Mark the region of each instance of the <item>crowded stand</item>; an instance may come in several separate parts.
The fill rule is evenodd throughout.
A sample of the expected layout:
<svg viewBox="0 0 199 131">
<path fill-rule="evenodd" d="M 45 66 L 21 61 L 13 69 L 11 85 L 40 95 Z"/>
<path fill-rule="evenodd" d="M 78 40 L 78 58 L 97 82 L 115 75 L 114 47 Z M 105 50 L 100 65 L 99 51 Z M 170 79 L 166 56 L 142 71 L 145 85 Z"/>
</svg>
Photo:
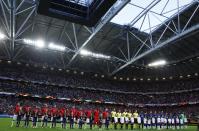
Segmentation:
<svg viewBox="0 0 199 131">
<path fill-rule="evenodd" d="M 48 83 L 58 84 L 62 84 L 67 86 L 84 87 L 114 91 L 133 92 L 138 92 L 145 93 L 154 92 L 152 93 L 159 92 L 170 92 L 186 90 L 191 90 L 198 89 L 199 87 L 199 83 L 197 79 L 174 80 L 168 81 L 142 82 L 138 82 L 114 80 L 99 78 L 94 77 L 94 72 L 91 76 L 88 72 L 89 75 L 84 74 L 84 75 L 73 73 L 73 71 L 71 70 L 72 73 L 68 73 L 64 70 L 60 71 L 56 70 L 58 71 L 48 69 L 44 69 L 41 67 L 28 67 L 21 65 L 11 64 L 5 63 L 1 63 L 0 66 L 1 70 L 0 71 L 0 76 L 29 81 L 34 81 Z"/>
<path fill-rule="evenodd" d="M 67 122 L 72 129 L 75 123 L 79 125 L 78 128 L 83 129 L 84 124 L 88 124 L 91 129 L 93 125 L 97 125 L 100 129 L 102 125 L 108 129 L 110 124 L 112 124 L 114 129 L 121 128 L 126 128 L 126 125 L 132 129 L 134 124 L 138 124 L 138 128 L 156 128 L 154 129 L 163 128 L 171 128 L 176 129 L 185 128 L 186 125 L 190 117 L 196 113 L 199 109 L 199 83 L 197 79 L 191 79 L 170 81 L 148 82 L 137 82 L 119 81 L 100 78 L 79 74 L 64 73 L 61 71 L 55 71 L 44 69 L 37 69 L 26 67 L 21 68 L 21 66 L 10 64 L 7 66 L 0 64 L 0 114 L 6 114 L 14 116 L 13 117 L 12 127 L 16 121 L 16 127 L 20 126 L 20 122 L 24 121 L 24 127 L 28 127 L 30 125 L 29 120 L 32 120 L 32 127 L 36 128 L 40 121 L 42 127 L 50 123 L 51 127 L 55 128 L 57 123 L 61 123 L 63 129 L 66 127 Z M 95 115 L 95 111 L 98 110 L 98 116 L 88 117 L 85 115 L 88 110 Z M 72 113 L 73 108 L 80 112 L 79 115 Z M 44 105 L 49 110 L 46 113 L 42 112 Z M 102 116 L 106 113 L 106 117 Z"/>
<path fill-rule="evenodd" d="M 126 103 L 143 104 L 160 104 L 179 103 L 198 102 L 199 98 L 199 90 L 197 91 L 191 91 L 185 92 L 178 94 L 180 93 L 162 94 L 149 94 L 151 95 L 143 94 L 130 94 L 115 92 L 102 91 L 96 90 L 92 90 L 80 88 L 62 87 L 57 86 L 53 85 L 45 85 L 36 83 L 16 81 L 15 82 L 11 81 L 6 81 L 1 80 L 0 87 L 0 91 L 3 92 L 16 93 L 20 93 L 34 95 L 39 95 L 43 97 L 50 96 L 57 98 L 70 98 L 79 99 L 90 100 L 97 101 L 95 100 L 103 101 L 119 103 L 123 103 L 128 104 Z"/>
</svg>

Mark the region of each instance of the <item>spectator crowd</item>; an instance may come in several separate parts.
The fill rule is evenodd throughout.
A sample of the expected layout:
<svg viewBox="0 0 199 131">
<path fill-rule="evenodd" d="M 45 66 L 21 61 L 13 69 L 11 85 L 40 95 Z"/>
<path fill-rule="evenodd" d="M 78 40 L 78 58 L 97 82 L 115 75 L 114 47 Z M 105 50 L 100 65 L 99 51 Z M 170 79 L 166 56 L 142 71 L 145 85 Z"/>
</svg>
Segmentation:
<svg viewBox="0 0 199 131">
<path fill-rule="evenodd" d="M 19 94 L 28 94 L 33 96 L 38 95 L 44 97 L 51 96 L 55 98 L 63 98 L 78 99 L 97 101 L 103 101 L 117 103 L 124 103 L 125 106 L 129 103 L 138 104 L 170 104 L 177 103 L 181 105 L 187 105 L 187 103 L 195 103 L 199 102 L 199 89 L 198 91 L 199 84 L 198 80 L 184 80 L 172 81 L 150 82 L 126 82 L 116 81 L 93 77 L 88 77 L 87 75 L 77 74 L 72 73 L 72 74 L 60 71 L 50 71 L 46 69 L 42 69 L 38 70 L 28 67 L 23 67 L 15 65 L 10 65 L 6 66 L 0 64 L 0 92 L 14 93 Z M 48 101 L 39 99 L 35 100 L 35 98 L 23 99 L 19 98 L 16 96 L 5 96 L 9 98 L 8 99 L 2 94 L 0 98 L 0 104 L 5 106 L 1 106 L 0 111 L 3 112 L 11 111 L 11 106 L 15 105 L 18 101 L 27 101 L 34 105 L 41 105 L 47 102 L 51 102 L 53 101 Z M 92 107 L 90 108 L 98 106 L 102 107 L 106 105 L 88 104 Z M 53 102 L 58 102 L 57 105 L 61 105 L 64 104 L 54 100 Z M 75 104 L 73 103 L 68 103 L 68 106 Z M 107 105 L 111 107 L 117 105 Z M 195 110 L 195 108 L 189 110 Z"/>
</svg>

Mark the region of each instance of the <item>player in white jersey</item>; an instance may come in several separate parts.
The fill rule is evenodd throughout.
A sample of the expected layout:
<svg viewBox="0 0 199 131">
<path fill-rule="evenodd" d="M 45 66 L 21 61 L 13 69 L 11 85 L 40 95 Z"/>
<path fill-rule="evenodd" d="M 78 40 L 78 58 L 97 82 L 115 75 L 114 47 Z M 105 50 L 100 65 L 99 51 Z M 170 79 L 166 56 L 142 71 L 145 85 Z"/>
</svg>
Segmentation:
<svg viewBox="0 0 199 131">
<path fill-rule="evenodd" d="M 161 113 L 161 121 L 160 119 L 161 123 L 161 128 L 164 129 L 165 125 L 165 116 L 163 110 Z"/>
<path fill-rule="evenodd" d="M 150 114 L 147 119 L 147 129 L 151 129 L 152 126 L 151 125 L 152 121 L 151 123 L 152 117 L 151 119 Z"/>
<path fill-rule="evenodd" d="M 164 125 L 167 130 L 168 128 L 168 120 L 169 114 L 167 112 L 165 115 L 165 120 Z"/>
<path fill-rule="evenodd" d="M 155 111 L 152 115 L 152 128 L 155 129 L 156 127 L 156 121 L 157 115 L 156 117 L 156 113 Z"/>
<path fill-rule="evenodd" d="M 173 113 L 171 121 L 172 125 L 172 129 L 175 129 L 175 125 L 176 127 L 175 122 L 175 115 Z"/>
<path fill-rule="evenodd" d="M 176 116 L 176 128 L 179 129 L 180 122 L 178 114 Z"/>
<path fill-rule="evenodd" d="M 180 113 L 179 116 L 180 125 L 180 129 L 183 129 L 184 127 L 184 113 Z"/>
<path fill-rule="evenodd" d="M 140 115 L 138 115 L 137 120 L 137 122 L 140 129 L 141 123 L 141 119 Z"/>
<path fill-rule="evenodd" d="M 122 112 L 124 113 L 121 113 L 120 121 L 121 129 L 123 129 L 123 126 L 125 122 L 125 118 L 126 112 Z"/>
<path fill-rule="evenodd" d="M 157 114 L 157 129 L 160 129 L 161 127 L 161 114 L 159 114 L 161 113 Z"/>
<path fill-rule="evenodd" d="M 118 128 L 117 127 L 117 113 L 115 109 L 114 108 L 111 112 L 112 123 L 114 124 L 114 129 Z"/>
<path fill-rule="evenodd" d="M 147 119 L 147 113 L 145 113 L 144 116 L 144 122 L 143 120 L 144 124 L 144 129 L 147 129 L 148 122 Z"/>
<path fill-rule="evenodd" d="M 172 125 L 172 114 L 168 114 L 168 121 L 167 125 L 168 129 L 170 129 Z"/>
<path fill-rule="evenodd" d="M 130 120 L 130 115 L 129 117 L 130 112 L 127 112 L 125 109 L 126 114 L 125 112 L 125 128 L 128 129 Z"/>
<path fill-rule="evenodd" d="M 118 121 L 118 114 L 117 111 L 114 117 L 114 129 L 117 129 Z"/>
<path fill-rule="evenodd" d="M 153 115 L 151 110 L 150 112 L 147 116 L 147 128 L 150 129 L 152 128 L 152 121 Z"/>
<path fill-rule="evenodd" d="M 184 128 L 187 128 L 187 124 L 188 122 L 186 114 L 184 114 Z"/>
<path fill-rule="evenodd" d="M 117 114 L 118 122 L 119 123 L 121 124 L 121 110 L 118 110 Z"/>
</svg>

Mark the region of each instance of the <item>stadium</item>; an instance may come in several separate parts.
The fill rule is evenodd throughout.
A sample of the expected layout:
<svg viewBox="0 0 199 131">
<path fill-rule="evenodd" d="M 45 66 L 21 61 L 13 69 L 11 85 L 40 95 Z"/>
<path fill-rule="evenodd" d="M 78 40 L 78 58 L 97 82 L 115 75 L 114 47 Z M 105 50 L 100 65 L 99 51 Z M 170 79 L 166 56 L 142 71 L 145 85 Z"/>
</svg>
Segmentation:
<svg viewBox="0 0 199 131">
<path fill-rule="evenodd" d="M 156 130 L 170 131 L 174 130 L 181 131 L 199 131 L 199 125 L 199 9 L 199 0 L 0 0 L 0 131 L 54 131 L 67 130 L 71 131 L 90 130 L 108 130 L 112 131 L 119 130 L 127 131 L 131 130 L 158 131 Z"/>
</svg>

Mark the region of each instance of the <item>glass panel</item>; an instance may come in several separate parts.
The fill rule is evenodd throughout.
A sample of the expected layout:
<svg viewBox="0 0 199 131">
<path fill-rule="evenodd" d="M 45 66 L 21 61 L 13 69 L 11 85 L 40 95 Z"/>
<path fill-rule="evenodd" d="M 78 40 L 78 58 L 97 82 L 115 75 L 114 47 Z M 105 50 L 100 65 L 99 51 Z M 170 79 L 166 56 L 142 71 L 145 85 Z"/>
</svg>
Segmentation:
<svg viewBox="0 0 199 131">
<path fill-rule="evenodd" d="M 154 31 L 160 25 L 169 18 L 178 13 L 178 5 L 179 7 L 179 11 L 181 11 L 189 5 L 193 0 L 162 0 L 157 4 L 145 15 L 135 24 L 132 26 L 139 29 L 144 32 L 149 33 L 150 31 Z M 121 25 L 127 25 L 131 23 L 138 15 L 140 13 L 148 6 L 151 5 L 149 4 L 155 0 L 132 0 L 110 21 L 112 22 Z"/>
<path fill-rule="evenodd" d="M 84 6 L 88 6 L 95 0 L 65 0 L 67 1 L 79 4 Z"/>
</svg>

